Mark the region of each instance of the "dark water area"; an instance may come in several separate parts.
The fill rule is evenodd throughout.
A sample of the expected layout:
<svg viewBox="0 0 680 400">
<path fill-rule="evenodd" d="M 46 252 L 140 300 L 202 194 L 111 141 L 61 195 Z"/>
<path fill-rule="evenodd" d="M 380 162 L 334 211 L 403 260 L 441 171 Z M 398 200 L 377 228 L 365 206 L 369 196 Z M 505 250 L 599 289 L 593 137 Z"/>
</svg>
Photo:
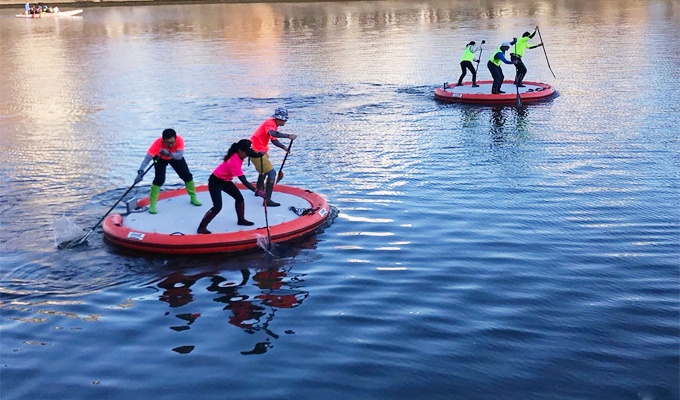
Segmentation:
<svg viewBox="0 0 680 400">
<path fill-rule="evenodd" d="M 456 1 L 177 5 L 85 9 L 81 17 L 37 20 L 13 18 L 19 10 L 0 11 L 0 399 L 225 399 L 678 399 L 680 395 L 680 142 L 680 11 L 677 1 L 563 1 Z M 336 210 L 335 219 L 313 235 L 287 245 L 285 257 L 274 258 L 264 252 L 189 257 L 138 254 L 107 244 L 98 228 L 84 246 L 58 251 L 51 224 L 63 216 L 89 230 L 131 185 L 148 146 L 165 128 L 172 127 L 186 139 L 186 158 L 196 181 L 204 184 L 232 142 L 248 137 L 276 107 L 288 107 L 292 119 L 280 131 L 300 135 L 286 163 L 285 183 L 321 193 Z M 491 77 L 484 65 L 493 48 L 539 24 L 554 78 L 541 48 L 526 51 L 527 80 L 553 84 L 560 96 L 521 108 L 449 105 L 434 101 L 433 88 L 458 78 L 460 57 L 467 41 L 486 39 L 479 79 Z M 181 180 L 170 170 L 164 188 L 180 188 Z M 151 179 L 147 178 L 131 195 L 147 197 Z M 271 151 L 274 166 L 281 164 L 284 151 Z M 251 166 L 245 173 L 252 182 L 257 174 Z M 502 67 L 512 80 L 513 66 Z"/>
</svg>

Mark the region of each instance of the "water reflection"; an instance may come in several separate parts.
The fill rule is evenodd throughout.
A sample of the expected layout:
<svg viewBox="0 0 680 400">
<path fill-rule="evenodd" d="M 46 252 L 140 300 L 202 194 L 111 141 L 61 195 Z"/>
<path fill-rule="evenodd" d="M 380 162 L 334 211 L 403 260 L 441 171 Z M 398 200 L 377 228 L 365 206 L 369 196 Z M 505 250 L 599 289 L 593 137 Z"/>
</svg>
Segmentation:
<svg viewBox="0 0 680 400">
<path fill-rule="evenodd" d="M 194 289 L 207 279 L 209 283 L 204 289 L 215 296 L 213 302 L 225 304 L 223 310 L 228 312 L 227 322 L 249 334 L 263 333 L 267 335 L 264 341 L 259 341 L 254 344 L 252 349 L 241 351 L 242 355 L 262 354 L 273 347 L 271 340 L 280 338 L 281 332 L 276 332 L 270 327 L 278 310 L 295 308 L 303 303 L 310 293 L 303 288 L 304 274 L 291 274 L 292 267 L 274 267 L 256 272 L 251 276 L 250 268 L 238 270 L 241 276 L 237 281 L 213 272 L 202 272 L 194 274 L 187 274 L 181 271 L 172 272 L 156 285 L 163 290 L 159 297 L 160 301 L 168 303 L 171 308 L 181 308 L 195 301 Z M 201 312 L 175 313 L 175 317 L 185 322 L 185 324 L 169 327 L 175 331 L 179 332 L 189 330 L 192 324 L 196 323 L 201 316 Z M 184 346 L 172 350 L 184 354 L 191 352 L 195 346 Z M 285 334 L 293 334 L 291 330 Z"/>
</svg>

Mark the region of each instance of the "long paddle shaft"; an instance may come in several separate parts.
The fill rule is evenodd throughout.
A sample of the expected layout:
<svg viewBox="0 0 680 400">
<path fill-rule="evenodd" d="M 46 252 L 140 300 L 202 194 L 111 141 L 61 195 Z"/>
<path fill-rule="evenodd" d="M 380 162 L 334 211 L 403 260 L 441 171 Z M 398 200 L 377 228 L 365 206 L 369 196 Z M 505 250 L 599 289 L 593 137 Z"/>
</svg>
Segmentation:
<svg viewBox="0 0 680 400">
<path fill-rule="evenodd" d="M 116 202 L 93 227 L 85 236 L 76 243 L 77 244 L 83 243 L 94 231 L 96 228 L 109 214 L 127 194 L 136 186 L 137 182 L 135 182 Z M 155 160 L 143 173 L 142 178 L 155 164 Z"/>
<path fill-rule="evenodd" d="M 267 204 L 268 200 L 266 195 L 264 201 L 264 208 L 266 227 L 267 231 L 268 243 L 268 250 L 271 249 L 271 239 L 270 230 L 268 222 Z M 261 166 L 261 172 L 264 177 L 263 170 L 263 161 L 261 156 L 260 160 Z"/>
<path fill-rule="evenodd" d="M 517 69 L 517 65 L 515 65 L 516 69 L 516 76 L 515 80 L 516 90 L 516 97 L 517 107 L 521 107 L 522 105 L 521 99 L 519 91 L 519 72 Z M 515 45 L 515 53 L 516 57 L 520 57 L 517 53 L 516 46 L 516 42 Z"/>
<path fill-rule="evenodd" d="M 287 149 L 287 151 L 286 155 L 285 155 L 278 173 L 277 176 L 276 182 L 278 183 L 283 177 L 283 173 L 282 170 L 287 158 L 291 147 L 293 142 L 293 140 L 291 140 Z"/>
<path fill-rule="evenodd" d="M 546 59 L 547 64 L 554 78 L 556 78 L 554 73 L 551 68 L 545 47 L 543 40 L 541 36 L 540 30 L 537 25 L 536 29 L 539 35 L 539 39 L 541 40 L 541 44 L 543 44 L 543 46 L 540 46 L 543 48 Z"/>
<path fill-rule="evenodd" d="M 485 40 L 482 40 L 480 47 L 479 56 L 477 61 L 476 72 L 477 73 L 479 73 L 479 66 L 483 49 L 483 44 L 485 44 Z"/>
</svg>

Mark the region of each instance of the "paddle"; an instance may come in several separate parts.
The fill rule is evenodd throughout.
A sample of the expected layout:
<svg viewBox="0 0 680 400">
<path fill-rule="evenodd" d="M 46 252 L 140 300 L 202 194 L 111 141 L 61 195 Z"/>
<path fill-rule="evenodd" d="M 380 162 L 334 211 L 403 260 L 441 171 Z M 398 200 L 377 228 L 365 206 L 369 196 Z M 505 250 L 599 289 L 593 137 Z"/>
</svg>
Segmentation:
<svg viewBox="0 0 680 400">
<path fill-rule="evenodd" d="M 272 245 L 270 231 L 268 220 L 267 205 L 267 200 L 268 202 L 267 196 L 265 196 L 264 201 L 264 209 L 267 234 L 268 241 L 267 250 L 271 250 L 271 243 Z M 261 156 L 260 160 L 261 166 L 261 173 L 262 175 L 263 167 L 263 160 Z M 285 162 L 285 157 L 284 160 Z"/>
<path fill-rule="evenodd" d="M 519 91 L 519 71 L 517 71 L 516 74 L 515 82 L 516 88 L 516 97 L 517 107 L 521 107 L 522 105 L 521 99 Z M 517 55 L 516 43 L 515 41 L 515 53 L 516 57 L 519 57 L 518 53 Z"/>
<path fill-rule="evenodd" d="M 291 140 L 287 149 L 287 152 L 285 156 L 281 166 L 278 172 L 276 182 L 277 183 L 282 180 L 282 179 L 284 175 L 282 171 L 283 167 L 284 166 L 289 153 L 291 147 L 293 142 L 293 140 Z"/>
<path fill-rule="evenodd" d="M 60 249 L 69 249 L 84 243 L 97 227 L 109 214 L 126 195 L 136 186 L 137 182 L 135 182 L 127 190 L 92 228 L 87 234 L 80 238 L 64 242 L 59 244 L 58 247 Z M 155 158 L 154 162 L 143 172 L 142 177 L 155 165 Z"/>
<path fill-rule="evenodd" d="M 541 36 L 540 30 L 538 26 L 536 26 L 536 29 L 539 35 L 539 38 L 541 41 L 542 46 L 541 47 L 543 48 L 549 70 L 550 70 L 554 78 L 556 78 L 554 73 L 551 68 L 550 65 L 545 47 L 543 40 Z"/>
<path fill-rule="evenodd" d="M 476 73 L 479 73 L 479 66 L 483 50 L 482 45 L 485 44 L 485 40 L 482 40 L 481 42 L 479 54 L 478 61 L 477 59 Z"/>
</svg>

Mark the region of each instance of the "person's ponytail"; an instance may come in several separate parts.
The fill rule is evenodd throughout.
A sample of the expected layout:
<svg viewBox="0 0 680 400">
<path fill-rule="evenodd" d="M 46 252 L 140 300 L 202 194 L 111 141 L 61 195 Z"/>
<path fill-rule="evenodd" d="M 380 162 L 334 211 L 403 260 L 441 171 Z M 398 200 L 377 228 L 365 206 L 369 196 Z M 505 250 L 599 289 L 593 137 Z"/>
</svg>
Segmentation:
<svg viewBox="0 0 680 400">
<path fill-rule="evenodd" d="M 229 160 L 237 151 L 238 148 L 237 143 L 233 143 L 224 158 L 224 160 L 225 162 Z"/>
</svg>

